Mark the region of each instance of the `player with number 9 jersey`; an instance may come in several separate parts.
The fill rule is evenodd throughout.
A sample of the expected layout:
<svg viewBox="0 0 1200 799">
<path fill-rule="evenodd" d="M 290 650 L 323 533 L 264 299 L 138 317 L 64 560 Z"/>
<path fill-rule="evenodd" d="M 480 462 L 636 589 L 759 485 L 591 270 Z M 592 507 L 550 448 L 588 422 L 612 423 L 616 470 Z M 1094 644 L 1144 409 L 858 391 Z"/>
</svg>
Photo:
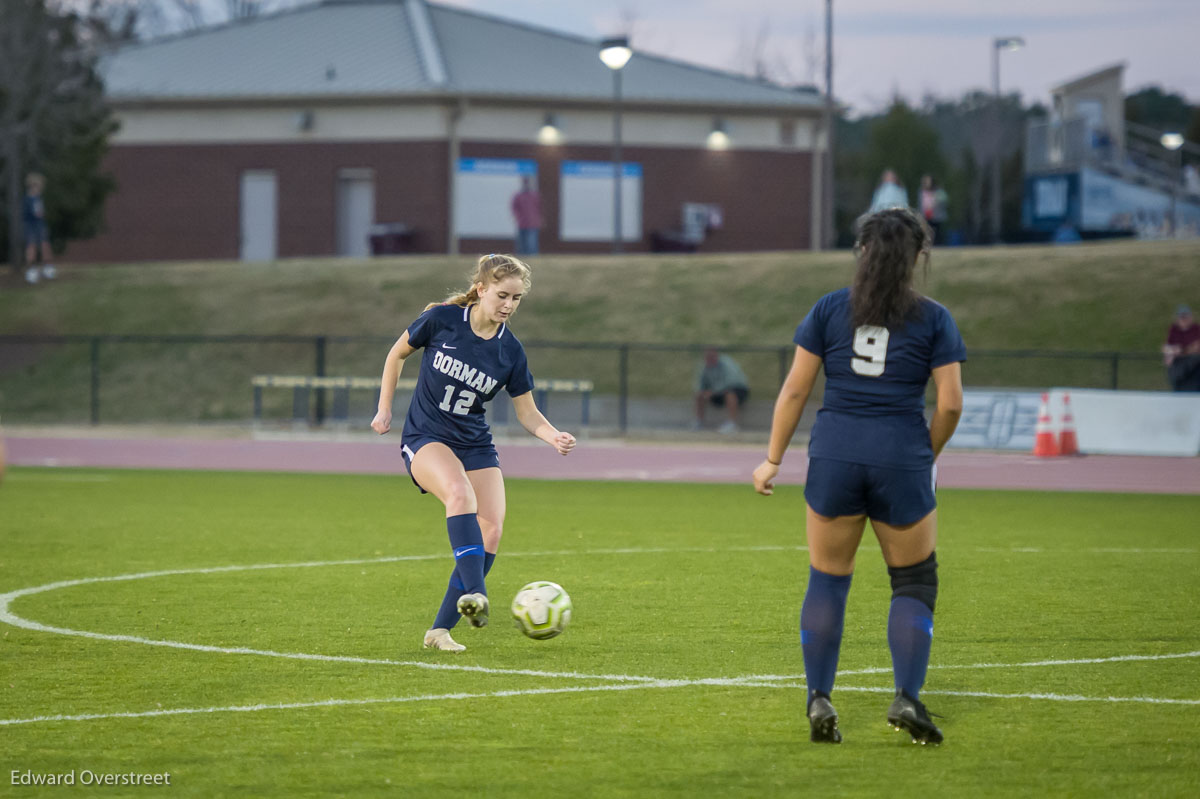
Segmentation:
<svg viewBox="0 0 1200 799">
<path fill-rule="evenodd" d="M 913 290 L 916 263 L 927 257 L 932 238 L 926 223 L 909 209 L 893 207 L 860 219 L 853 286 L 822 296 L 797 327 L 795 359 L 777 399 L 767 457 L 753 472 L 756 491 L 770 496 L 781 462 L 822 366 L 826 376 L 824 402 L 810 435 L 808 475 L 805 483 L 806 529 L 810 567 L 799 627 L 808 691 L 806 710 L 812 742 L 840 743 L 837 714 L 831 702 L 843 629 L 845 608 L 857 551 L 868 519 L 879 543 L 894 588 L 887 622 L 896 693 L 885 718 L 921 743 L 940 743 L 943 736 L 918 698 L 928 665 L 937 592 L 935 460 L 955 430 L 962 408 L 961 363 L 967 358 L 963 340 L 947 308 Z M 938 398 L 930 425 L 925 422 L 925 390 L 932 377 Z"/>
<path fill-rule="evenodd" d="M 381 435 L 390 431 L 395 388 L 405 360 L 419 349 L 425 350 L 401 438 L 401 452 L 414 484 L 424 493 L 433 493 L 445 506 L 447 528 L 455 563 L 442 603 L 423 641 L 425 647 L 457 653 L 467 648 L 450 637 L 450 631 L 462 616 L 475 628 L 487 625 L 490 605 L 484 581 L 497 556 L 506 510 L 506 499 L 500 463 L 486 420 L 484 406 L 503 388 L 511 395 L 516 417 L 526 430 L 566 456 L 576 444 L 575 437 L 554 427 L 537 408 L 533 398 L 534 384 L 522 346 L 507 325 L 530 285 L 529 265 L 509 255 L 494 254 L 480 257 L 469 289 L 440 303 L 431 303 L 394 344 L 384 362 L 378 410 L 371 427 Z"/>
<path fill-rule="evenodd" d="M 925 391 L 933 369 L 966 360 L 965 344 L 948 309 L 928 297 L 920 297 L 910 319 L 895 328 L 853 324 L 849 287 L 822 296 L 797 328 L 793 342 L 822 360 L 826 380 L 823 405 L 810 434 L 808 457 L 898 469 L 929 471 L 935 457 L 925 416 Z M 931 509 L 921 508 L 884 520 L 900 525 L 914 522 Z"/>
</svg>

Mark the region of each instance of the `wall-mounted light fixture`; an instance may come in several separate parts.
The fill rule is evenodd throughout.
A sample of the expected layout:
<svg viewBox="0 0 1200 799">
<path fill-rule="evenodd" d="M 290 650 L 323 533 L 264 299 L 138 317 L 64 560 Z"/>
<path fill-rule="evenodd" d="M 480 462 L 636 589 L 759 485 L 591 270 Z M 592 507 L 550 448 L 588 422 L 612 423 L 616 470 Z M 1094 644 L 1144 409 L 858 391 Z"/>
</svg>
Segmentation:
<svg viewBox="0 0 1200 799">
<path fill-rule="evenodd" d="M 543 123 L 537 133 L 537 140 L 539 144 L 546 145 L 556 145 L 561 143 L 563 139 L 561 123 L 557 114 L 551 113 L 547 113 L 544 118 Z"/>
<path fill-rule="evenodd" d="M 714 119 L 712 128 L 706 140 L 706 144 L 709 149 L 716 150 L 723 150 L 728 149 L 730 142 L 726 124 L 724 120 L 720 118 Z"/>
</svg>

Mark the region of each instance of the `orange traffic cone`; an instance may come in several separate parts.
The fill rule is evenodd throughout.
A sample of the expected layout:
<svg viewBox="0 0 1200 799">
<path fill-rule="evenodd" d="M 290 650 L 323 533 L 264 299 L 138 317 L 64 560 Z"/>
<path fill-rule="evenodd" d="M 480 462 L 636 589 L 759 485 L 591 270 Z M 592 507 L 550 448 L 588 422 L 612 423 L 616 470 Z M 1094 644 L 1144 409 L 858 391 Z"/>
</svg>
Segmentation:
<svg viewBox="0 0 1200 799">
<path fill-rule="evenodd" d="M 1035 430 L 1035 441 L 1032 455 L 1040 457 L 1052 457 L 1060 454 L 1058 442 L 1052 430 L 1052 423 L 1049 411 L 1049 394 L 1043 392 Z"/>
<path fill-rule="evenodd" d="M 1059 454 L 1064 455 L 1080 455 L 1074 420 L 1070 404 L 1069 394 L 1064 393 L 1063 401 L 1064 405 L 1061 424 Z"/>
</svg>

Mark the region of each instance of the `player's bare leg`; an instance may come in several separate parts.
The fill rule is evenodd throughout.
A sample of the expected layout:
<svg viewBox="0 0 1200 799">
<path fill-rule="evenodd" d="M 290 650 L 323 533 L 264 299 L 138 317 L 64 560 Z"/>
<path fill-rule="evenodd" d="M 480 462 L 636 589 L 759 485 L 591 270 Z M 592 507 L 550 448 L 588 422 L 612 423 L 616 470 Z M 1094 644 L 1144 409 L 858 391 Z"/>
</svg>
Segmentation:
<svg viewBox="0 0 1200 799">
<path fill-rule="evenodd" d="M 850 575 L 854 572 L 856 555 L 866 524 L 866 515 L 827 517 L 819 514 L 810 507 L 806 507 L 806 533 L 810 564 L 820 571 L 834 575 Z"/>
<path fill-rule="evenodd" d="M 503 527 L 506 514 L 506 496 L 503 475 L 498 467 L 474 470 L 465 473 L 476 495 L 477 514 L 483 537 L 486 554 L 497 555 L 503 531 Z"/>
<path fill-rule="evenodd" d="M 916 564 L 928 558 L 935 551 L 937 540 L 937 512 L 935 510 L 914 524 L 897 527 L 875 520 L 871 521 L 872 528 L 879 543 L 885 563 L 892 568 L 902 568 Z"/>
<path fill-rule="evenodd" d="M 478 506 L 474 489 L 459 459 L 449 447 L 439 442 L 433 442 L 425 445 L 416 452 L 411 461 L 412 476 L 421 487 L 436 497 L 445 507 L 447 517 L 477 512 Z"/>
</svg>

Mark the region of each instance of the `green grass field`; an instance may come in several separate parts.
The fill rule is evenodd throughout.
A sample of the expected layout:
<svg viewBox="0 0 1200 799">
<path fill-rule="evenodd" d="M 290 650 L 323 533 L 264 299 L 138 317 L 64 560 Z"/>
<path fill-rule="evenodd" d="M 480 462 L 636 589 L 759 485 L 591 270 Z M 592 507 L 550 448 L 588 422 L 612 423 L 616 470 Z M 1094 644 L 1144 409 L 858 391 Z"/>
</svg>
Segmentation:
<svg viewBox="0 0 1200 799">
<path fill-rule="evenodd" d="M 67 581 L 63 586 L 10 598 L 8 613 L 57 631 L 0 624 L 0 795 L 44 795 L 47 789 L 11 785 L 11 772 L 171 773 L 171 787 L 77 789 L 79 795 L 132 796 L 624 796 L 1188 796 L 1200 780 L 1200 680 L 1200 545 L 1195 539 L 1200 497 L 949 491 L 941 493 L 941 591 L 926 702 L 938 714 L 948 742 L 939 748 L 913 746 L 883 723 L 891 685 L 884 624 L 890 592 L 877 548 L 865 543 L 849 605 L 837 690 L 845 743 L 837 747 L 808 744 L 797 620 L 806 574 L 800 488 L 786 485 L 768 500 L 744 486 L 510 481 L 506 541 L 488 584 L 496 610 L 489 628 L 457 630 L 468 651 L 458 656 L 419 649 L 451 565 L 438 503 L 398 477 L 18 469 L 0 487 L 0 594 Z M 554 579 L 573 594 L 576 620 L 564 635 L 546 643 L 523 639 L 502 610 L 523 582 Z M 182 643 L 192 648 L 147 645 L 146 640 Z M 103 582 L 97 578 L 176 572 Z"/>
</svg>

